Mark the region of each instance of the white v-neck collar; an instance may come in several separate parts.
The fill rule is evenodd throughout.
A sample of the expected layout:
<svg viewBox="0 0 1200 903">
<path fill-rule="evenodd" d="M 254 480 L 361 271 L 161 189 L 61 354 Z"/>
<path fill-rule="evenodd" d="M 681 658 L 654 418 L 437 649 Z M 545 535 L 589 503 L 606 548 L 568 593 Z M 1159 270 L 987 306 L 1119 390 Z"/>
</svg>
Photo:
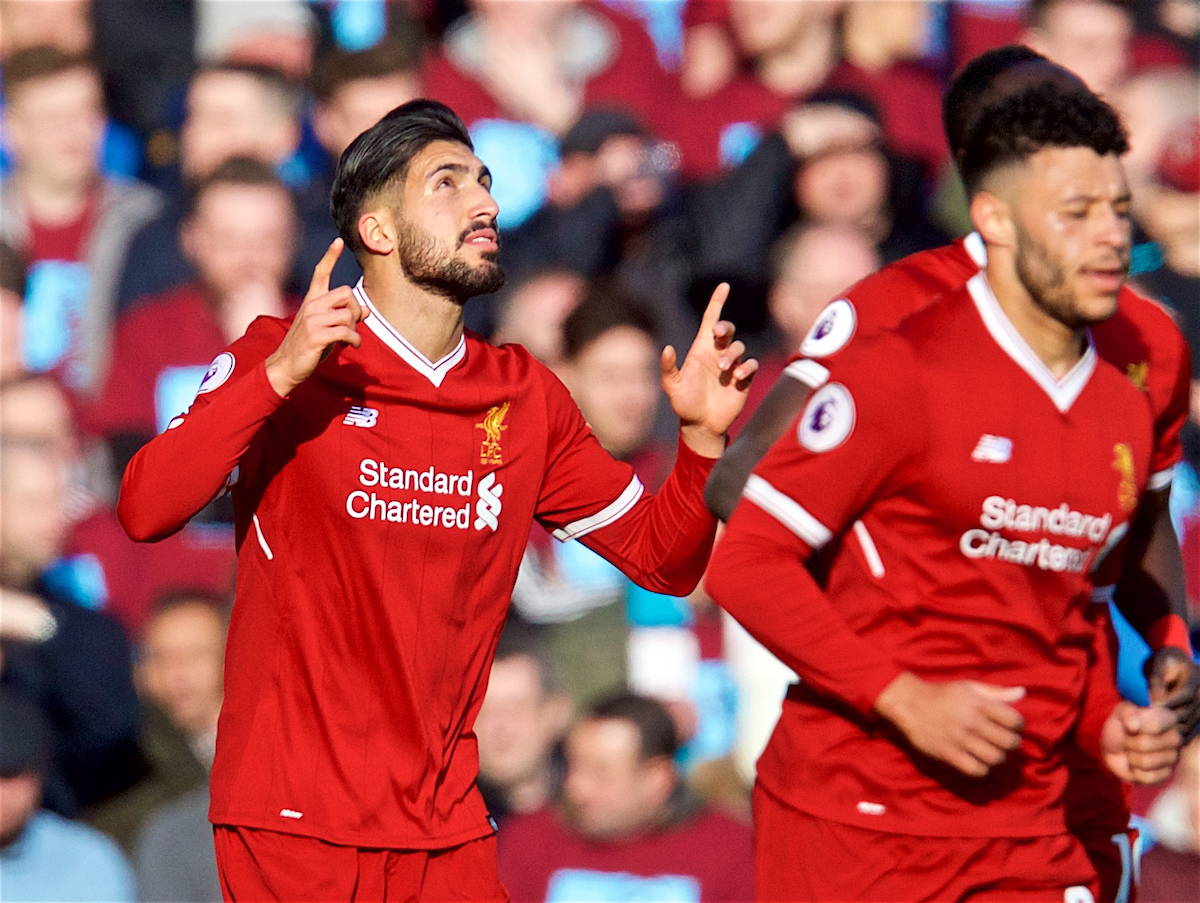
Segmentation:
<svg viewBox="0 0 1200 903">
<path fill-rule="evenodd" d="M 1060 412 L 1068 411 L 1085 387 L 1096 367 L 1097 356 L 1090 331 L 1086 332 L 1087 348 L 1081 358 L 1061 380 L 1056 380 L 1047 366 L 1036 354 L 1005 314 L 988 283 L 985 274 L 981 272 L 967 282 L 967 288 L 987 330 L 1003 351 L 1041 387 Z"/>
<path fill-rule="evenodd" d="M 393 328 L 380 314 L 367 295 L 361 278 L 353 290 L 357 299 L 368 309 L 371 314 L 364 322 L 383 342 L 416 371 L 427 378 L 435 387 L 439 387 L 449 372 L 466 355 L 465 336 L 461 336 L 454 349 L 437 362 L 431 361 Z"/>
</svg>

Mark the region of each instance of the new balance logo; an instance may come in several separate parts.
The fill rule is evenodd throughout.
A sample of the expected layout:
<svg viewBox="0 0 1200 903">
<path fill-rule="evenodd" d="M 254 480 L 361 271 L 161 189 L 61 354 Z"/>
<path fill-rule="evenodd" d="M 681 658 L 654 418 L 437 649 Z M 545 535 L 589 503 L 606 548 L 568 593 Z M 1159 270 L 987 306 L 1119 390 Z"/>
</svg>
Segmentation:
<svg viewBox="0 0 1200 903">
<path fill-rule="evenodd" d="M 971 455 L 971 460 L 987 463 L 1006 463 L 1011 459 L 1013 443 L 1011 439 L 1007 437 L 983 434 Z"/>
<path fill-rule="evenodd" d="M 357 406 L 352 406 L 343 421 L 343 425 L 351 425 L 363 428 L 373 428 L 377 423 L 379 411 L 373 408 Z"/>
</svg>

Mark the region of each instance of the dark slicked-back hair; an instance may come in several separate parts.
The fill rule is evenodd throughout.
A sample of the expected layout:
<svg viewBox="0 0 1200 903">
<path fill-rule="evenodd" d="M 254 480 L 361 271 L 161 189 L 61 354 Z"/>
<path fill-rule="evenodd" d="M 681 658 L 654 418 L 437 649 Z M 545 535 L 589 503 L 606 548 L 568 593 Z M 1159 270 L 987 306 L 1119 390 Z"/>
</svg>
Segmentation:
<svg viewBox="0 0 1200 903">
<path fill-rule="evenodd" d="M 1113 108 L 1091 92 L 1084 90 L 1069 90 L 1051 83 L 1038 83 L 1026 87 L 985 109 L 972 129 L 964 145 L 961 170 L 969 192 L 973 195 L 989 173 L 1002 166 L 1025 160 L 1044 148 L 1063 148 L 1086 147 L 1100 155 L 1123 154 L 1128 150 L 1128 137 L 1119 117 Z"/>
<path fill-rule="evenodd" d="M 588 711 L 585 720 L 623 720 L 633 725 L 639 734 L 639 757 L 641 761 L 661 757 L 673 758 L 679 747 L 679 740 L 674 722 L 665 706 L 656 699 L 629 693 L 606 697 L 597 703 Z"/>
<path fill-rule="evenodd" d="M 473 150 L 473 145 L 465 123 L 447 106 L 434 100 L 418 99 L 397 107 L 352 142 L 340 156 L 331 193 L 330 210 L 339 233 L 349 248 L 358 256 L 364 249 L 358 233 L 358 221 L 363 205 L 396 180 L 403 180 L 413 157 L 430 143 L 440 140 L 460 143 Z"/>
<path fill-rule="evenodd" d="M 999 75 L 1017 65 L 1037 60 L 1046 61 L 1044 56 L 1022 44 L 1011 44 L 988 50 L 968 62 L 953 78 L 943 98 L 942 107 L 942 122 L 951 152 L 956 157 L 965 142 L 971 125 L 979 112 L 993 82 Z"/>
</svg>

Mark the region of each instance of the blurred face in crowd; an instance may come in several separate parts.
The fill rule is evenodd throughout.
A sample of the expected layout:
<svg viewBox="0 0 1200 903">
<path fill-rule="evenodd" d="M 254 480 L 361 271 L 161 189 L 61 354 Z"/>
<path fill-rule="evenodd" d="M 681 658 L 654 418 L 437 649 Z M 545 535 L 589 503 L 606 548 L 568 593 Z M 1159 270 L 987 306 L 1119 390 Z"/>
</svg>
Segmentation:
<svg viewBox="0 0 1200 903">
<path fill-rule="evenodd" d="M 1117 294 L 1127 274 L 1130 260 L 1131 231 L 1129 189 L 1116 154 L 1101 156 L 1087 147 L 1049 148 L 1038 151 L 1023 163 L 1004 168 L 988 179 L 994 189 L 977 194 L 972 204 L 972 216 L 990 248 L 994 243 L 1015 256 L 1015 270 L 1023 286 L 1042 311 L 1073 330 L 1106 319 L 1115 311 Z M 1004 205 L 990 216 L 988 195 L 1001 199 Z"/>
<path fill-rule="evenodd" d="M 923 55 L 925 35 L 931 12 L 929 3 L 922 0 L 856 0 L 846 6 L 844 25 L 845 30 L 861 31 L 872 49 L 872 55 L 880 64 L 887 61 L 917 59 Z M 847 43 L 854 39 L 854 35 L 847 35 Z"/>
<path fill-rule="evenodd" d="M 282 103 L 275 100 L 270 91 L 253 76 L 245 73 L 216 71 L 199 74 L 189 87 L 187 98 L 187 116 L 181 132 L 181 167 L 186 177 L 194 181 L 212 172 L 222 163 L 235 156 L 248 156 L 270 165 L 277 165 L 291 155 L 299 140 L 299 125 Z"/>
<path fill-rule="evenodd" d="M 77 453 L 72 413 L 62 391 L 49 378 L 31 380 L 6 387 L 0 394 L 0 563 L 0 579 L 12 586 L 28 586 L 63 550 L 70 524 L 66 501 Z"/>
<path fill-rule="evenodd" d="M 540 361 L 552 367 L 559 365 L 563 354 L 562 326 L 565 320 L 581 301 L 585 284 L 583 278 L 577 274 L 565 271 L 553 271 L 532 279 L 514 290 L 507 299 L 498 324 L 495 338 L 497 344 L 516 342 L 523 345 Z"/>
<path fill-rule="evenodd" d="M 838 223 L 869 226 L 886 210 L 889 181 L 888 163 L 879 145 L 880 138 L 878 127 L 863 115 L 847 109 L 831 108 L 845 121 L 844 138 L 830 141 L 802 162 L 794 183 L 797 205 L 807 218 L 820 223 Z"/>
<path fill-rule="evenodd" d="M 17 838 L 29 820 L 40 807 L 42 795 L 42 779 L 37 773 L 26 773 L 13 776 L 0 775 L 0 847 L 5 846 Z"/>
<path fill-rule="evenodd" d="M 314 118 L 314 129 L 323 146 L 336 159 L 357 136 L 374 125 L 391 110 L 421 96 L 420 79 L 416 73 L 397 72 L 389 75 L 354 80 L 341 85 L 329 100 L 318 104 Z"/>
<path fill-rule="evenodd" d="M 1060 0 L 1047 8 L 1041 27 L 1031 30 L 1028 36 L 1029 45 L 1056 63 L 1079 75 L 1091 90 L 1101 95 L 1109 95 L 1120 85 L 1128 69 L 1130 44 L 1133 34 L 1133 21 L 1131 15 L 1117 4 L 1100 0 Z"/>
<path fill-rule="evenodd" d="M 564 788 L 565 799 L 575 826 L 586 837 L 598 840 L 612 840 L 633 836 L 662 821 L 676 782 L 674 764 L 667 756 L 642 759 L 638 730 L 632 723 L 623 719 L 588 719 L 573 727 L 566 741 L 567 773 Z"/>
<path fill-rule="evenodd" d="M 24 370 L 21 347 L 22 335 L 22 298 L 14 292 L 7 289 L 0 289 L 0 379 L 12 377 Z"/>
<path fill-rule="evenodd" d="M 198 734 L 215 728 L 223 696 L 223 665 L 226 631 L 224 616 L 202 600 L 173 606 L 151 618 L 145 627 L 137 671 L 138 685 L 144 695 L 158 704 L 181 730 L 188 734 Z"/>
<path fill-rule="evenodd" d="M 475 731 L 479 744 L 480 773 L 486 779 L 504 788 L 537 780 L 547 772 L 553 748 L 564 732 L 571 712 L 570 699 L 564 695 L 548 692 L 544 685 L 539 663 L 527 655 L 514 655 L 496 661 L 492 668 L 486 696 L 476 721 Z"/>
<path fill-rule="evenodd" d="M 651 336 L 632 326 L 619 326 L 603 333 L 582 349 L 575 359 L 565 366 L 563 376 L 575 400 L 601 445 L 615 457 L 622 458 L 635 451 L 650 436 L 659 396 L 659 351 Z"/>
<path fill-rule="evenodd" d="M 25 82 L 9 93 L 4 110 L 5 141 L 14 158 L 18 171 L 37 183 L 61 189 L 77 189 L 87 185 L 98 173 L 98 155 L 104 128 L 104 113 L 101 86 L 97 75 L 88 68 L 81 67 Z"/>
<path fill-rule="evenodd" d="M 845 226 L 813 226 L 796 233 L 789 246 L 781 249 L 784 255 L 779 276 L 772 285 L 769 296 L 769 306 L 772 318 L 785 337 L 788 350 L 795 350 L 824 307 L 851 286 L 881 267 L 880 257 L 870 239 L 862 230 Z"/>
<path fill-rule="evenodd" d="M 278 292 L 287 284 L 296 244 L 297 221 L 290 196 L 283 186 L 218 183 L 210 186 L 203 194 L 182 232 L 183 248 L 196 267 L 202 281 L 220 298 L 229 298 L 247 285 L 266 285 Z"/>
<path fill-rule="evenodd" d="M 51 2 L 32 2 L 28 0 L 0 0 L 0 58 L 19 50 L 39 46 L 54 46 L 69 54 L 81 53 L 90 49 L 93 37 L 89 14 L 90 0 L 55 0 Z"/>
<path fill-rule="evenodd" d="M 810 0 L 806 2 L 779 2 L 775 0 L 729 0 L 729 18 L 737 43 L 747 56 L 754 58 L 788 48 L 795 44 L 809 27 L 834 15 L 842 4 L 823 0 Z"/>
</svg>

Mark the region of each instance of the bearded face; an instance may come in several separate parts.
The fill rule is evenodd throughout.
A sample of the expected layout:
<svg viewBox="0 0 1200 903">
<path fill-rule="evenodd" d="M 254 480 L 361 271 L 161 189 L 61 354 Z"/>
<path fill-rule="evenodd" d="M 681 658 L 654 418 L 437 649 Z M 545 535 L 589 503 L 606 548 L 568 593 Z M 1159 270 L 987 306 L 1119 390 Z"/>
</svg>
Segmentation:
<svg viewBox="0 0 1200 903">
<path fill-rule="evenodd" d="M 401 266 L 412 282 L 463 303 L 470 297 L 494 293 L 504 285 L 505 275 L 498 261 L 498 251 L 481 252 L 479 263 L 472 264 L 463 252 L 468 237 L 481 229 L 495 229 L 494 223 L 479 221 L 473 223 L 459 235 L 453 248 L 447 248 L 443 242 L 397 215 L 399 225 L 398 252 Z"/>
</svg>

